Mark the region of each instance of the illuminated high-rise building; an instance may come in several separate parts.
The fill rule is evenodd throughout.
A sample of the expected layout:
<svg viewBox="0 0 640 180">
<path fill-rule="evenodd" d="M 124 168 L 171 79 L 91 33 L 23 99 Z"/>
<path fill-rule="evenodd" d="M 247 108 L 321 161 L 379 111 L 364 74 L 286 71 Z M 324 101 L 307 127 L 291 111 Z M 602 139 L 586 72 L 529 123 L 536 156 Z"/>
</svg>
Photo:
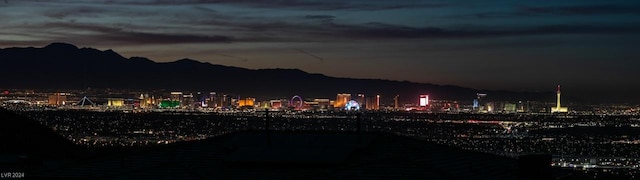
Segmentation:
<svg viewBox="0 0 640 180">
<path fill-rule="evenodd" d="M 230 96 L 229 96 L 225 94 L 218 94 L 216 97 L 216 106 L 219 107 L 223 108 L 227 108 L 231 106 L 231 101 Z"/>
<path fill-rule="evenodd" d="M 319 102 L 311 101 L 304 101 L 303 104 L 304 104 L 303 109 L 308 109 L 317 110 L 322 108 L 320 108 L 320 104 Z"/>
<path fill-rule="evenodd" d="M 255 102 L 255 107 L 257 107 L 259 109 L 269 109 L 271 108 L 270 104 L 271 105 L 270 101 L 258 101 L 260 102 Z"/>
<path fill-rule="evenodd" d="M 140 94 L 139 98 L 138 99 L 139 103 L 139 107 L 143 108 L 146 107 L 145 101 L 144 103 L 145 98 L 144 94 Z"/>
<path fill-rule="evenodd" d="M 395 110 L 399 109 L 399 95 L 396 95 L 394 98 L 394 109 L 397 109 Z"/>
<path fill-rule="evenodd" d="M 314 99 L 314 102 L 317 102 L 320 109 L 327 109 L 329 106 L 331 101 L 328 99 Z"/>
<path fill-rule="evenodd" d="M 519 112 L 526 112 L 525 107 L 525 103 L 524 103 L 521 101 L 520 100 L 517 104 L 516 111 Z"/>
<path fill-rule="evenodd" d="M 218 107 L 217 106 L 216 100 L 218 98 L 215 96 L 217 96 L 216 92 L 210 92 L 208 98 L 207 96 L 206 103 L 207 107 L 212 108 Z"/>
<path fill-rule="evenodd" d="M 238 102 L 239 98 L 233 98 L 229 96 L 230 100 L 230 102 L 229 100 L 230 104 L 229 107 L 238 105 Z"/>
<path fill-rule="evenodd" d="M 473 107 L 475 111 L 487 111 L 486 107 L 488 107 L 482 104 L 484 103 L 482 99 L 486 97 L 487 95 L 488 94 L 481 93 L 477 93 L 477 98 L 473 100 Z"/>
<path fill-rule="evenodd" d="M 472 107 L 474 110 L 478 108 L 479 107 L 479 103 L 478 99 L 474 99 L 473 102 Z"/>
<path fill-rule="evenodd" d="M 197 101 L 194 98 L 196 97 L 191 93 L 187 94 L 183 94 L 181 103 L 185 106 L 188 107 L 193 107 Z"/>
<path fill-rule="evenodd" d="M 568 108 L 566 107 L 561 107 L 561 96 L 560 85 L 558 85 L 557 88 L 557 102 L 556 107 L 551 107 L 551 111 L 552 113 L 561 112 L 568 112 Z"/>
<path fill-rule="evenodd" d="M 54 93 L 54 94 L 49 96 L 48 100 L 48 104 L 51 105 L 65 105 L 67 101 L 67 95 L 70 95 L 67 93 Z"/>
<path fill-rule="evenodd" d="M 114 107 L 120 107 L 124 106 L 125 103 L 123 98 L 108 98 L 107 101 L 108 99 L 107 104 L 107 106 Z"/>
<path fill-rule="evenodd" d="M 208 107 L 208 103 L 207 98 L 208 100 L 208 95 L 204 93 L 198 91 L 194 97 L 195 103 L 197 108 L 198 107 Z"/>
<path fill-rule="evenodd" d="M 156 105 L 155 98 L 153 96 L 151 97 L 150 98 L 149 94 L 141 94 L 139 98 L 139 104 L 141 108 L 147 108 L 152 107 Z"/>
<path fill-rule="evenodd" d="M 273 109 L 281 109 L 283 106 L 283 100 L 270 100 L 270 107 Z"/>
<path fill-rule="evenodd" d="M 493 112 L 495 108 L 495 104 L 493 102 L 489 102 L 485 104 L 486 108 L 486 111 L 489 112 Z"/>
<path fill-rule="evenodd" d="M 358 100 L 357 100 L 360 105 L 363 106 L 363 105 L 366 106 L 366 105 L 365 101 L 366 103 L 365 95 L 363 94 L 358 94 Z"/>
<path fill-rule="evenodd" d="M 505 112 L 512 113 L 516 112 L 517 108 L 517 105 L 513 103 L 505 103 L 504 106 L 503 111 Z"/>
<path fill-rule="evenodd" d="M 351 100 L 351 94 L 341 93 L 343 94 L 337 94 L 337 96 L 336 101 L 335 101 L 333 106 L 336 108 L 344 108 L 348 101 Z"/>
<path fill-rule="evenodd" d="M 239 99 L 238 102 L 238 107 L 253 106 L 255 105 L 255 98 L 245 98 L 243 99 Z"/>
<path fill-rule="evenodd" d="M 419 98 L 419 106 L 421 107 L 425 107 L 429 105 L 429 95 L 420 95 Z"/>
<path fill-rule="evenodd" d="M 230 96 L 226 95 L 226 94 L 214 92 L 210 92 L 209 94 L 207 106 L 211 108 L 223 108 L 230 107 L 231 105 Z"/>
<path fill-rule="evenodd" d="M 170 100 L 175 101 L 177 101 L 182 102 L 183 98 L 183 93 L 181 92 L 171 92 L 170 95 Z"/>
<path fill-rule="evenodd" d="M 380 95 L 375 95 L 377 96 L 367 97 L 365 106 L 367 110 L 379 110 L 380 105 L 379 103 Z"/>
</svg>

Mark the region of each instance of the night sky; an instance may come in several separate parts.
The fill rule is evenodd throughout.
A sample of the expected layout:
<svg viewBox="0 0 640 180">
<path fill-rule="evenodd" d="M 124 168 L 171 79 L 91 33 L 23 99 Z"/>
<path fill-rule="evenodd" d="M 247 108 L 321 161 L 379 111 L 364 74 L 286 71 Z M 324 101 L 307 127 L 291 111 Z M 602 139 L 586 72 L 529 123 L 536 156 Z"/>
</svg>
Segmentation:
<svg viewBox="0 0 640 180">
<path fill-rule="evenodd" d="M 27 46 L 41 47 L 52 42 L 69 42 L 81 47 L 92 47 L 104 50 L 112 49 L 126 57 L 141 56 L 162 62 L 188 58 L 211 63 L 255 69 L 266 68 L 297 68 L 308 72 L 340 77 L 387 79 L 463 86 L 473 88 L 524 91 L 554 91 L 556 84 L 562 84 L 564 94 L 581 98 L 603 98 L 640 100 L 640 1 L 597 0 L 555 1 L 526 0 L 510 1 L 478 1 L 474 0 L 442 1 L 320 0 L 316 1 L 298 0 L 74 0 L 53 2 L 42 0 L 2 0 L 0 4 L 0 47 Z"/>
</svg>

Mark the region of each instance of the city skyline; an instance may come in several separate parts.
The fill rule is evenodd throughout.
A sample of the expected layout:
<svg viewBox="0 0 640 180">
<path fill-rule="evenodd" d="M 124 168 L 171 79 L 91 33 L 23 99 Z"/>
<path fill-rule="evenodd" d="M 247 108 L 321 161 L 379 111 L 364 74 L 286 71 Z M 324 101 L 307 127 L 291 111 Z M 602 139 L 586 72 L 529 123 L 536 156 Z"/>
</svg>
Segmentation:
<svg viewBox="0 0 640 180">
<path fill-rule="evenodd" d="M 5 101 L 0 104 L 0 111 L 4 130 L 0 131 L 10 145 L 9 152 L 40 154 L 46 157 L 69 155 L 83 160 L 69 161 L 70 169 L 81 173 L 70 173 L 46 166 L 43 171 L 18 171 L 10 176 L 27 177 L 31 176 L 58 177 L 96 177 L 106 169 L 115 175 L 128 175 L 131 171 L 121 166 L 105 168 L 104 163 L 78 170 L 74 167 L 86 167 L 86 159 L 103 159 L 98 157 L 109 157 L 111 149 L 125 157 L 136 157 L 135 163 L 141 160 L 156 162 L 167 155 L 153 152 L 162 152 L 168 148 L 187 148 L 193 153 L 191 144 L 214 142 L 221 138 L 236 137 L 240 134 L 253 134 L 253 140 L 245 142 L 268 142 L 262 146 L 249 146 L 253 149 L 280 147 L 284 151 L 292 149 L 303 153 L 292 160 L 296 162 L 316 154 L 298 150 L 301 145 L 283 146 L 277 134 L 286 134 L 290 138 L 300 138 L 310 152 L 322 148 L 314 146 L 309 147 L 309 140 L 347 134 L 357 134 L 366 141 L 369 135 L 393 135 L 431 146 L 448 147 L 448 151 L 430 152 L 420 151 L 415 155 L 440 156 L 453 152 L 457 163 L 461 159 L 471 163 L 488 162 L 486 156 L 512 161 L 519 161 L 534 154 L 546 162 L 536 166 L 555 170 L 543 175 L 557 177 L 575 176 L 585 179 L 582 173 L 594 179 L 611 179 L 610 177 L 626 177 L 632 179 L 637 175 L 640 162 L 638 158 L 638 134 L 640 105 L 588 105 L 565 112 L 550 112 L 546 102 L 518 104 L 486 101 L 484 94 L 478 94 L 478 100 L 488 106 L 471 109 L 471 105 L 455 104 L 451 101 L 426 100 L 427 95 L 421 95 L 422 103 L 410 105 L 415 109 L 395 108 L 390 103 L 381 108 L 377 103 L 378 95 L 367 96 L 362 94 L 349 98 L 376 97 L 366 101 L 366 110 L 360 107 L 361 103 L 351 100 L 343 107 L 331 107 L 329 100 L 314 99 L 316 108 L 310 109 L 296 105 L 301 98 L 284 99 L 277 105 L 273 101 L 261 101 L 277 106 L 273 109 L 261 109 L 262 105 L 254 104 L 255 108 L 245 108 L 257 100 L 252 98 L 237 98 L 235 108 L 210 110 L 203 104 L 193 101 L 203 95 L 208 96 L 230 97 L 219 93 L 200 93 L 164 92 L 154 97 L 169 97 L 170 101 L 155 102 L 152 94 L 140 95 L 139 99 L 111 98 L 127 92 L 135 98 L 139 92 L 125 91 L 110 91 L 98 94 L 105 98 L 96 104 L 86 105 L 75 103 L 83 93 L 54 93 L 25 91 L 14 94 L 6 92 L 0 99 L 26 98 L 26 101 Z M 501 167 L 501 176 L 530 169 L 535 163 L 528 161 L 525 165 Z M 263 155 L 275 163 L 288 163 L 292 161 L 289 155 L 284 161 L 277 153 Z M 243 151 L 224 148 L 216 157 L 235 157 L 236 153 Z M 253 163 L 250 169 L 242 169 L 242 173 L 250 173 L 257 167 L 272 167 Z M 469 158 L 460 158 L 459 153 L 483 153 Z M 155 149 L 130 155 L 126 149 L 136 150 Z M 396 169 L 374 176 L 379 177 L 397 173 Z M 217 158 L 201 165 L 206 167 L 221 160 Z M 323 146 L 342 144 L 346 141 L 333 141 Z M 460 165 L 446 168 L 458 173 Z M 332 158 L 340 154 L 330 151 L 326 155 Z M 337 94 L 336 101 L 351 94 Z M 530 109 L 534 106 L 546 109 L 546 112 Z M 184 163 L 193 163 L 192 159 L 185 158 Z M 149 173 L 156 177 L 168 177 L 155 173 Z M 497 173 L 492 173 L 488 179 L 495 179 Z M 352 142 L 363 142 L 359 140 L 346 143 L 352 148 Z M 205 150 L 210 155 L 210 148 L 196 148 Z M 318 134 L 309 138 L 308 133 Z M 148 163 L 136 163 L 148 167 Z M 420 159 L 419 162 L 432 162 Z M 189 174 L 180 177 L 193 177 Z M 324 104 L 330 107 L 318 107 Z M 61 153 L 71 151 L 78 153 Z M 386 141 L 380 144 L 390 144 Z M 150 101 L 153 105 L 145 104 Z"/>
<path fill-rule="evenodd" d="M 160 63 L 188 58 L 210 63 L 254 69 L 271 68 L 291 68 L 338 77 L 397 80 L 460 86 L 481 89 L 520 91 L 550 91 L 553 86 L 562 84 L 566 93 L 582 97 L 609 94 L 627 94 L 628 98 L 639 98 L 633 93 L 640 90 L 640 85 L 628 81 L 637 74 L 638 62 L 633 60 L 639 56 L 633 49 L 640 38 L 637 25 L 639 3 L 626 1 L 574 1 L 552 2 L 522 1 L 507 3 L 500 2 L 444 1 L 410 1 L 398 2 L 376 1 L 272 1 L 241 1 L 78 1 L 49 2 L 35 1 L 7 1 L 0 3 L 1 17 L 6 26 L 0 31 L 0 47 L 43 46 L 52 42 L 68 42 L 83 47 L 94 47 L 102 50 L 111 49 L 127 57 L 136 56 L 148 57 Z"/>
<path fill-rule="evenodd" d="M 143 179 L 299 179 L 308 177 L 330 179 L 636 179 L 640 173 L 640 84 L 635 81 L 640 74 L 640 1 L 616 0 L 518 1 L 426 0 L 25 0 L 0 0 L 0 104 L 1 178 L 114 179 L 126 178 Z"/>
</svg>

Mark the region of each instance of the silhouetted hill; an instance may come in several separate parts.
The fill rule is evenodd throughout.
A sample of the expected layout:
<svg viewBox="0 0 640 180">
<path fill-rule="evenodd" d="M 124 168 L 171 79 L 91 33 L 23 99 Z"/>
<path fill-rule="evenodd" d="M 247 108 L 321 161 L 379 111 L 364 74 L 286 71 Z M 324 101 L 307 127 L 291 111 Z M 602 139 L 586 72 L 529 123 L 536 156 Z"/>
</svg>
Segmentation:
<svg viewBox="0 0 640 180">
<path fill-rule="evenodd" d="M 5 78 L 0 79 L 0 85 L 6 88 L 63 89 L 82 89 L 87 87 L 98 88 L 148 89 L 189 90 L 225 92 L 249 96 L 266 97 L 289 97 L 297 94 L 306 97 L 325 97 L 333 99 L 336 93 L 363 93 L 368 95 L 379 94 L 383 95 L 383 100 L 390 101 L 395 95 L 399 95 L 402 102 L 415 102 L 418 94 L 427 93 L 434 99 L 447 99 L 471 101 L 477 92 L 488 93 L 490 98 L 494 99 L 525 100 L 543 100 L 553 102 L 555 97 L 553 92 L 537 93 L 528 93 L 497 91 L 486 91 L 454 86 L 445 86 L 430 84 L 383 80 L 340 78 L 330 77 L 320 74 L 312 74 L 293 69 L 265 69 L 255 70 L 204 63 L 189 59 L 184 59 L 173 62 L 163 63 L 157 63 L 145 58 L 139 57 L 125 58 L 111 50 L 102 51 L 91 48 L 79 48 L 70 44 L 54 43 L 42 48 L 10 48 L 0 49 L 0 60 L 4 67 L 0 75 Z"/>
<path fill-rule="evenodd" d="M 1 108 L 0 109 L 0 142 L 2 142 L 2 146 L 0 146 L 0 154 L 7 154 L 31 156 L 45 158 L 52 158 L 56 159 L 61 158 L 74 158 L 84 155 L 84 148 L 77 145 L 58 134 L 54 132 L 49 128 L 37 122 Z"/>
</svg>

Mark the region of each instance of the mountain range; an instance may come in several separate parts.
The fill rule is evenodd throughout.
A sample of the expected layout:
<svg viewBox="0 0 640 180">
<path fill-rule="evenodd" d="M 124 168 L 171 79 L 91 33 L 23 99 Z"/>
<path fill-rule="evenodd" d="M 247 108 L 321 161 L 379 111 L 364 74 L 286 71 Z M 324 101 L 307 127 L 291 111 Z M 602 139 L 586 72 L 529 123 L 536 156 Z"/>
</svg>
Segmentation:
<svg viewBox="0 0 640 180">
<path fill-rule="evenodd" d="M 487 93 L 489 98 L 496 100 L 539 100 L 553 102 L 555 96 L 555 92 L 519 92 L 480 90 L 456 86 L 386 80 L 341 78 L 309 73 L 296 69 L 260 69 L 256 70 L 212 64 L 189 59 L 183 59 L 172 62 L 161 63 L 142 57 L 134 57 L 126 58 L 111 50 L 100 50 L 92 48 L 79 48 L 75 45 L 63 43 L 53 43 L 41 48 L 33 47 L 16 47 L 0 49 L 0 60 L 4 67 L 0 74 L 0 88 L 59 89 L 106 88 L 119 89 L 135 89 L 148 90 L 155 89 L 214 92 L 222 92 L 244 96 L 271 98 L 281 98 L 299 95 L 303 97 L 334 98 L 339 93 L 364 94 L 368 95 L 381 94 L 382 100 L 390 102 L 398 94 L 402 103 L 416 103 L 419 94 L 429 94 L 432 99 L 441 99 L 470 101 L 476 97 L 476 93 Z"/>
</svg>

